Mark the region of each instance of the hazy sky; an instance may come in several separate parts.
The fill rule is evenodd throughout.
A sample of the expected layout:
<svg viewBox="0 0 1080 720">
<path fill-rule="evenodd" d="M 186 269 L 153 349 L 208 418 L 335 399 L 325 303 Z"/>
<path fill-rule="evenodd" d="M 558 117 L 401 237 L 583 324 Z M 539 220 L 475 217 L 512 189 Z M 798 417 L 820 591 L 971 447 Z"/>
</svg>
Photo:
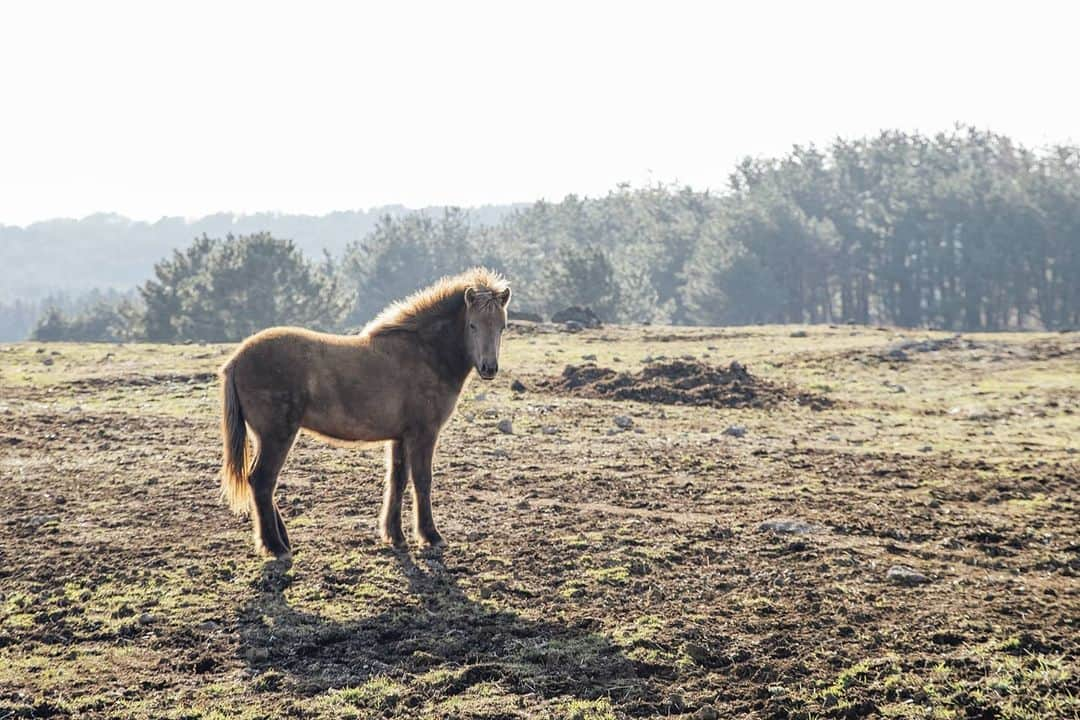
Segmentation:
<svg viewBox="0 0 1080 720">
<path fill-rule="evenodd" d="M 544 2 L 433 3 L 97 2 L 25 2 L 0 5 L 0 223 L 24 224 L 38 219 L 112 211 L 140 219 L 268 210 L 315 213 L 393 203 L 466 205 L 602 194 L 619 182 L 679 181 L 698 187 L 721 187 L 738 157 L 782 153 L 792 144 L 869 134 L 887 126 L 934 132 L 961 121 L 1009 134 L 1031 145 L 1080 140 L 1080 48 L 1072 3 L 908 2 Z"/>
</svg>

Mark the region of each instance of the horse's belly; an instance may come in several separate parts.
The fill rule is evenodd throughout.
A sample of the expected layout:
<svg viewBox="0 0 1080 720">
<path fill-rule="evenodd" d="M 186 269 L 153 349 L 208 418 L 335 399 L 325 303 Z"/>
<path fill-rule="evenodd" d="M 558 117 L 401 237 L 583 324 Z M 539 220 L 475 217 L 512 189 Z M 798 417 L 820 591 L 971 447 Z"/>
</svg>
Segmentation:
<svg viewBox="0 0 1080 720">
<path fill-rule="evenodd" d="M 337 407 L 311 407 L 305 415 L 302 425 L 307 429 L 330 438 L 351 442 L 371 442 L 399 438 L 403 429 L 394 412 L 364 412 L 365 408 L 346 408 L 338 405 Z"/>
</svg>

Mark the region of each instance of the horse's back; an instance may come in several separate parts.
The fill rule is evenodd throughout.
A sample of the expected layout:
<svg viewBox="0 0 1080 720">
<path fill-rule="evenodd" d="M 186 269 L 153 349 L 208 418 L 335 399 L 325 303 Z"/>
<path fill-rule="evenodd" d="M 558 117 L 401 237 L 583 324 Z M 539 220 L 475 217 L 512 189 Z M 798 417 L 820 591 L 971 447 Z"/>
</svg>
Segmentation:
<svg viewBox="0 0 1080 720">
<path fill-rule="evenodd" d="M 245 414 L 253 427 L 272 425 L 276 416 L 291 424 L 297 424 L 305 413 L 320 372 L 324 372 L 333 363 L 326 360 L 327 348 L 340 348 L 349 336 L 337 336 L 294 327 L 273 327 L 259 332 L 244 340 L 221 369 L 223 373 L 231 374 L 239 393 Z"/>
</svg>

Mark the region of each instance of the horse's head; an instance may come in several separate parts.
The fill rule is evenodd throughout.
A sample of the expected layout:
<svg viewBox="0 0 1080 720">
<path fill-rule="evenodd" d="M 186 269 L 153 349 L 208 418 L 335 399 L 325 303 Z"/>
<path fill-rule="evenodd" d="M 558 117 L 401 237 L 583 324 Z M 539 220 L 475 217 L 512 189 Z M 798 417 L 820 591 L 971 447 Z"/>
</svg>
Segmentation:
<svg viewBox="0 0 1080 720">
<path fill-rule="evenodd" d="M 498 370 L 498 365 L 501 337 L 507 323 L 506 308 L 510 300 L 511 292 L 509 286 L 500 292 L 485 288 L 468 287 L 465 291 L 465 344 L 469 359 L 482 379 L 489 380 L 494 378 Z"/>
</svg>

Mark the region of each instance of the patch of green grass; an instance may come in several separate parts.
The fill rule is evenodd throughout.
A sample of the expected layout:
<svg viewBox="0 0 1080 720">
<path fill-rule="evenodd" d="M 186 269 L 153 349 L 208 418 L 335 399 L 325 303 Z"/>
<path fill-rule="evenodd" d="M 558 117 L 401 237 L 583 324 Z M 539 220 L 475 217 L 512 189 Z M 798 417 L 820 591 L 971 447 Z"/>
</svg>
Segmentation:
<svg viewBox="0 0 1080 720">
<path fill-rule="evenodd" d="M 1030 498 L 1016 498 L 1008 500 L 1004 503 L 1010 510 L 1014 510 L 1023 513 L 1031 513 L 1038 512 L 1051 502 L 1044 493 L 1036 493 Z"/>
<path fill-rule="evenodd" d="M 624 566 L 612 566 L 614 567 L 597 568 L 586 571 L 586 575 L 597 582 L 612 585 L 625 585 L 629 580 L 630 576 L 629 569 Z"/>
<path fill-rule="evenodd" d="M 394 709 L 406 691 L 405 687 L 399 683 L 384 676 L 374 678 L 359 686 L 330 691 L 320 698 L 321 709 L 340 713 L 339 717 L 347 718 L 370 717 L 370 714 L 359 714 L 357 710 L 386 711 Z"/>
<path fill-rule="evenodd" d="M 1072 717 L 1080 713 L 1080 700 L 1069 691 L 1073 670 L 1064 657 L 1034 653 L 1015 654 L 1022 644 L 1018 638 L 987 642 L 964 655 L 963 662 L 955 663 L 947 659 L 932 665 L 908 664 L 896 656 L 859 662 L 841 671 L 833 681 L 812 689 L 800 688 L 793 696 L 801 718 L 816 713 L 834 713 L 852 705 L 855 697 L 882 698 L 878 703 L 882 717 L 944 719 L 967 717 L 981 709 L 993 708 L 998 717 L 1009 720 L 1032 720 L 1051 717 Z"/>
<path fill-rule="evenodd" d="M 569 701 L 561 708 L 563 717 L 567 720 L 615 720 L 616 715 L 609 699 L 605 698 L 594 700 L 588 700 L 574 699 Z"/>
<path fill-rule="evenodd" d="M 612 634 L 612 638 L 618 645 L 628 648 L 636 647 L 646 643 L 652 642 L 665 626 L 665 622 L 660 617 L 653 615 L 643 615 L 636 618 L 631 622 L 616 628 Z"/>
<path fill-rule="evenodd" d="M 582 597 L 586 594 L 588 585 L 587 583 L 579 579 L 572 579 L 562 584 L 558 592 L 560 596 L 568 600 Z"/>
</svg>

